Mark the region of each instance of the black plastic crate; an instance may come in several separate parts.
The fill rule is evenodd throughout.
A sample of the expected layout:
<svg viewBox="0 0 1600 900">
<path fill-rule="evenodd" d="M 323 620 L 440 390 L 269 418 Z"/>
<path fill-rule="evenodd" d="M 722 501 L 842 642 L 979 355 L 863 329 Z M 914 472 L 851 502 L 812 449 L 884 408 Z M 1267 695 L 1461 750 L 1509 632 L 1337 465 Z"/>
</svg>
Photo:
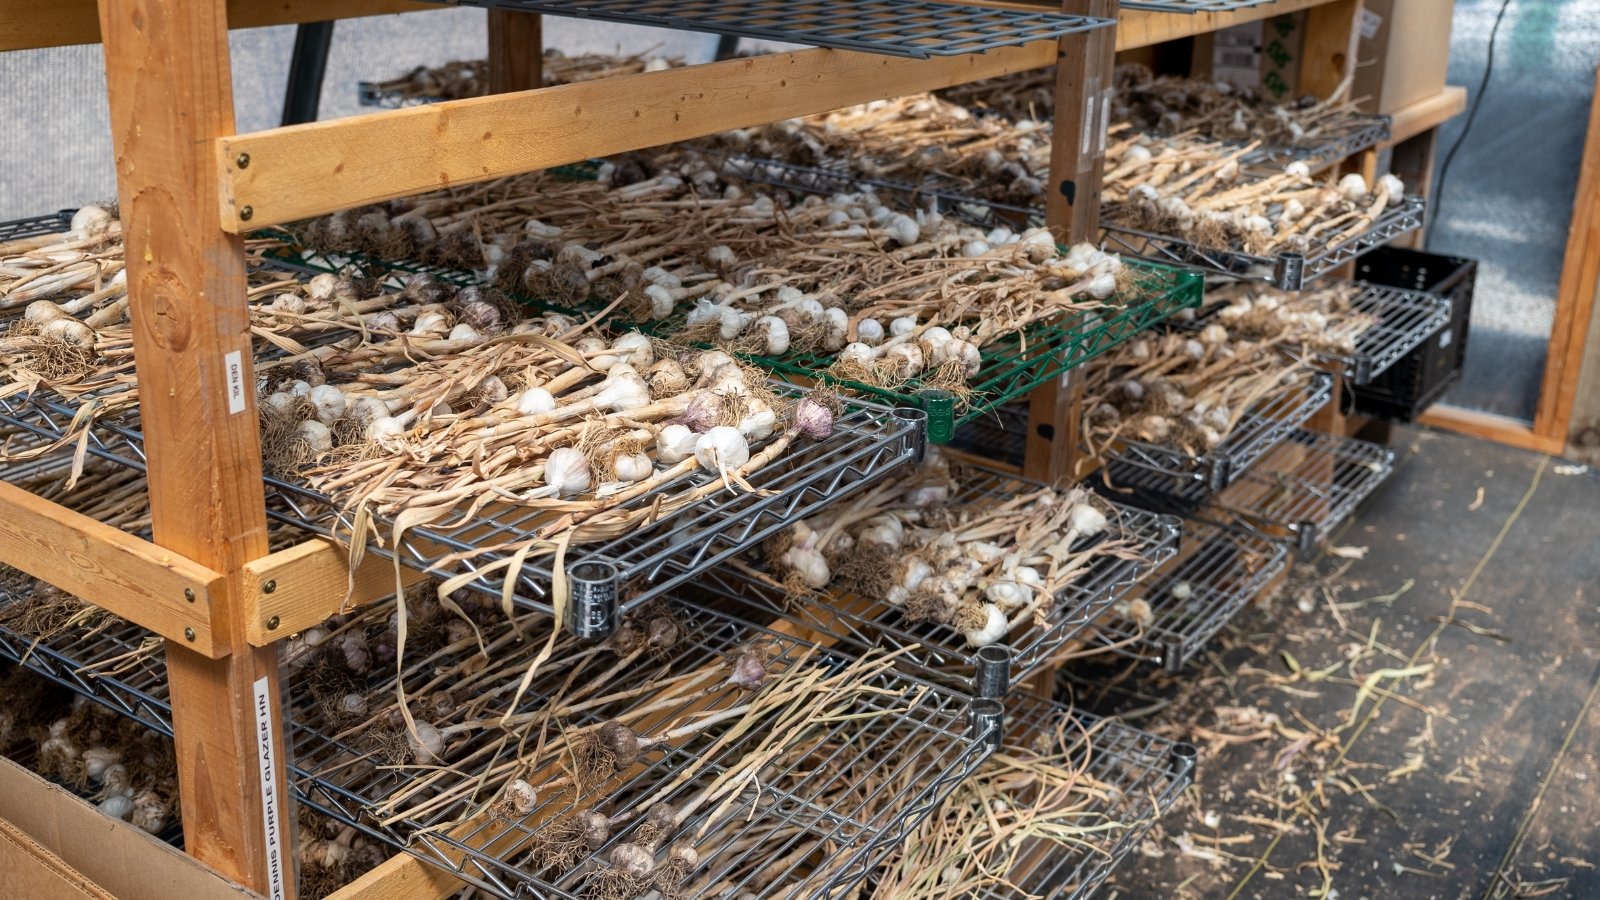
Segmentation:
<svg viewBox="0 0 1600 900">
<path fill-rule="evenodd" d="M 1478 264 L 1476 260 L 1395 247 L 1382 247 L 1356 261 L 1357 280 L 1446 296 L 1451 300 L 1450 320 L 1444 327 L 1372 381 L 1353 390 L 1354 412 L 1386 421 L 1411 423 L 1459 379 L 1466 352 L 1474 285 Z"/>
</svg>

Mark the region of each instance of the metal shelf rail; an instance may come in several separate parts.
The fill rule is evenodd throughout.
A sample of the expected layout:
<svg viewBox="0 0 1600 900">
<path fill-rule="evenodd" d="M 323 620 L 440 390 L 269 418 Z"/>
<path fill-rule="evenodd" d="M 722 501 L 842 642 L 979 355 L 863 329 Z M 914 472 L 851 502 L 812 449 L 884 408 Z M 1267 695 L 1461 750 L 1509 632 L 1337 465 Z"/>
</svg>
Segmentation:
<svg viewBox="0 0 1600 900">
<path fill-rule="evenodd" d="M 1055 900 L 1088 900 L 1194 781 L 1196 750 L 1192 745 L 1162 739 L 1112 719 L 1104 719 L 1025 694 L 1008 705 L 1007 717 L 1012 736 L 1007 744 L 1064 756 L 1069 767 L 1081 768 L 1088 783 L 1103 788 L 1089 792 L 1089 801 L 1062 818 L 1065 825 L 1082 829 L 1069 840 L 1055 841 L 1045 837 L 1030 838 L 1016 868 L 1006 875 L 1009 886 L 991 886 L 973 895 L 974 900 L 1016 900 L 1047 896 Z M 1064 741 L 1053 742 L 1056 734 L 1064 735 Z"/>
<path fill-rule="evenodd" d="M 1386 371 L 1408 353 L 1438 333 L 1450 321 L 1451 303 L 1449 297 L 1379 285 L 1359 284 L 1360 292 L 1351 299 L 1352 315 L 1348 322 L 1331 322 L 1327 330 L 1331 334 L 1344 334 L 1354 339 L 1356 349 L 1350 353 L 1314 352 L 1314 359 L 1328 363 L 1353 386 L 1365 385 Z M 1191 321 L 1171 320 L 1175 327 L 1193 331 L 1203 328 L 1223 306 L 1219 305 L 1204 310 Z"/>
<path fill-rule="evenodd" d="M 1149 662 L 1177 674 L 1245 605 L 1252 601 L 1288 566 L 1288 546 L 1243 529 L 1187 519 L 1183 525 L 1182 554 L 1096 623 L 1096 641 L 1126 656 Z"/>
<path fill-rule="evenodd" d="M 1282 442 L 1331 400 L 1333 378 L 1327 372 L 1311 372 L 1297 387 L 1261 401 L 1250 408 L 1236 426 L 1218 446 L 1202 454 L 1192 455 L 1176 448 L 1122 439 L 1110 453 L 1116 461 L 1151 472 L 1169 481 L 1168 494 L 1185 495 L 1196 491 L 1220 491 L 1246 471 L 1260 458 Z M 1122 483 L 1113 477 L 1113 484 Z"/>
<path fill-rule="evenodd" d="M 846 6 L 813 0 L 797 3 L 772 0 L 656 0 L 644 3 L 620 0 L 434 0 L 445 3 L 725 35 L 921 59 L 978 53 L 1110 27 L 1116 20 L 1049 12 L 981 7 L 917 0 L 867 0 Z"/>
<path fill-rule="evenodd" d="M 880 601 L 826 594 L 817 598 L 797 599 L 771 580 L 726 567 L 702 573 L 694 584 L 706 592 L 706 603 L 747 618 L 775 615 L 832 638 L 836 645 L 857 652 L 878 648 L 898 651 L 902 667 L 917 676 L 980 696 L 995 696 L 982 685 L 999 675 L 1008 683 L 1018 683 L 1056 659 L 1104 613 L 1127 596 L 1141 580 L 1178 551 L 1180 524 L 1177 518 L 1118 505 L 1111 519 L 1114 527 L 1095 543 L 1117 534 L 1135 542 L 1135 558 L 1101 557 L 1077 580 L 1060 594 L 1042 622 L 1034 622 L 1008 640 L 1009 661 L 1001 672 L 994 671 L 984 653 L 971 647 L 960 633 L 946 625 L 908 622 L 897 609 Z M 959 486 L 949 503 L 957 507 L 984 499 L 1003 498 L 1038 488 L 1038 483 L 993 470 L 963 465 Z"/>
<path fill-rule="evenodd" d="M 1313 551 L 1393 472 L 1394 451 L 1365 441 L 1295 428 L 1226 489 L 1214 493 L 1196 481 L 1173 486 L 1175 482 L 1118 460 L 1107 466 L 1108 495 L 1144 508 L 1244 528 L 1268 539 L 1280 542 L 1301 553 Z"/>
</svg>

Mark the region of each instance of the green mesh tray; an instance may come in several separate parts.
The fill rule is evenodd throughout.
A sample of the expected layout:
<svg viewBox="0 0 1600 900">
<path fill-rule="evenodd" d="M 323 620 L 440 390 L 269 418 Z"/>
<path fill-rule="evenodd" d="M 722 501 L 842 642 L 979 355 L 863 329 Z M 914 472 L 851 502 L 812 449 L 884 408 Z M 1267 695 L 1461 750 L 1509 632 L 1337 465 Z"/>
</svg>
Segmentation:
<svg viewBox="0 0 1600 900">
<path fill-rule="evenodd" d="M 892 390 L 834 376 L 827 371 L 837 359 L 833 353 L 790 353 L 781 357 L 747 356 L 750 361 L 772 372 L 776 377 L 793 384 L 826 383 L 901 405 L 921 407 L 928 413 L 927 438 L 934 443 L 948 443 L 958 426 L 986 414 L 1058 376 L 1102 354 L 1185 308 L 1198 307 L 1202 301 L 1204 278 L 1197 273 L 1163 265 L 1128 261 L 1128 266 L 1138 272 L 1136 296 L 1115 298 L 1119 305 L 1103 310 L 1079 313 L 1053 323 L 1035 325 L 1022 332 L 991 343 L 982 349 L 982 367 L 968 384 L 971 394 L 960 400 L 949 391 L 926 386 L 916 378 Z"/>
</svg>

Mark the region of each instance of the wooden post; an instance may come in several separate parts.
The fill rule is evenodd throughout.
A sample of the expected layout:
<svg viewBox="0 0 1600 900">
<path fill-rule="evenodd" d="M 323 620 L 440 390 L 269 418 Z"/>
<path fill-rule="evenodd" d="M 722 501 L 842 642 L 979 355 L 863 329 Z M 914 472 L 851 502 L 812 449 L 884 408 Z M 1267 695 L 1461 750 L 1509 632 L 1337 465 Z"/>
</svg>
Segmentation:
<svg viewBox="0 0 1600 900">
<path fill-rule="evenodd" d="M 251 649 L 238 603 L 244 564 L 268 552 L 242 240 L 220 230 L 214 141 L 235 130 L 225 0 L 100 0 L 111 126 L 117 170 L 155 542 L 223 574 L 228 589 L 216 599 L 217 641 L 232 653 L 215 661 L 168 640 L 167 657 L 187 852 L 270 899 L 294 896 L 292 817 L 285 782 L 276 648 Z"/>
<path fill-rule="evenodd" d="M 1115 62 L 1116 26 L 1061 38 L 1058 54 L 1051 170 L 1047 191 L 1046 220 L 1059 242 L 1068 245 L 1083 241 L 1099 241 L 1099 211 L 1106 137 L 1113 89 L 1112 75 Z M 1082 476 L 1078 469 L 1080 383 L 1069 373 L 1031 392 L 1029 399 L 1029 426 L 1023 471 L 1028 477 L 1050 483 Z M 1120 0 L 1064 0 L 1063 9 L 1066 13 L 1118 18 Z"/>
<path fill-rule="evenodd" d="M 1306 28 L 1298 79 L 1298 95 L 1326 99 L 1343 87 L 1347 90 L 1346 77 L 1353 77 L 1358 35 L 1357 29 L 1363 0 L 1334 0 L 1306 11 Z"/>
<path fill-rule="evenodd" d="M 534 89 L 542 86 L 542 18 L 539 14 L 492 8 L 488 12 L 488 81 L 490 93 L 504 93 Z"/>
</svg>

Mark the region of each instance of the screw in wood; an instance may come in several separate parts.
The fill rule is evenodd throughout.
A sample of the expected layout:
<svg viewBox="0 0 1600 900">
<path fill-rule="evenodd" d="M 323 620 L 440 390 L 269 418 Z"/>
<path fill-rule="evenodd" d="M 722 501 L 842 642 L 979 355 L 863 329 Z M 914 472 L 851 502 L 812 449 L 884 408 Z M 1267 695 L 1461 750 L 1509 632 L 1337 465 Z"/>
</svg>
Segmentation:
<svg viewBox="0 0 1600 900">
<path fill-rule="evenodd" d="M 183 594 L 186 601 L 192 603 L 196 601 L 196 596 L 195 591 L 191 588 L 185 588 Z"/>
<path fill-rule="evenodd" d="M 236 164 L 238 168 L 243 169 L 248 168 L 251 160 L 249 153 L 240 153 L 236 159 Z"/>
<path fill-rule="evenodd" d="M 239 213 L 239 217 L 241 221 L 248 221 L 253 218 L 253 207 L 248 205 L 242 207 Z"/>
<path fill-rule="evenodd" d="M 186 627 L 184 631 L 184 636 L 188 641 L 192 642 L 196 640 L 196 631 L 191 627 Z"/>
<path fill-rule="evenodd" d="M 262 585 L 262 593 L 270 594 L 276 591 L 276 584 L 275 580 L 269 580 Z"/>
<path fill-rule="evenodd" d="M 266 623 L 267 630 L 276 630 L 280 625 L 280 617 L 275 615 L 269 618 Z"/>
</svg>

